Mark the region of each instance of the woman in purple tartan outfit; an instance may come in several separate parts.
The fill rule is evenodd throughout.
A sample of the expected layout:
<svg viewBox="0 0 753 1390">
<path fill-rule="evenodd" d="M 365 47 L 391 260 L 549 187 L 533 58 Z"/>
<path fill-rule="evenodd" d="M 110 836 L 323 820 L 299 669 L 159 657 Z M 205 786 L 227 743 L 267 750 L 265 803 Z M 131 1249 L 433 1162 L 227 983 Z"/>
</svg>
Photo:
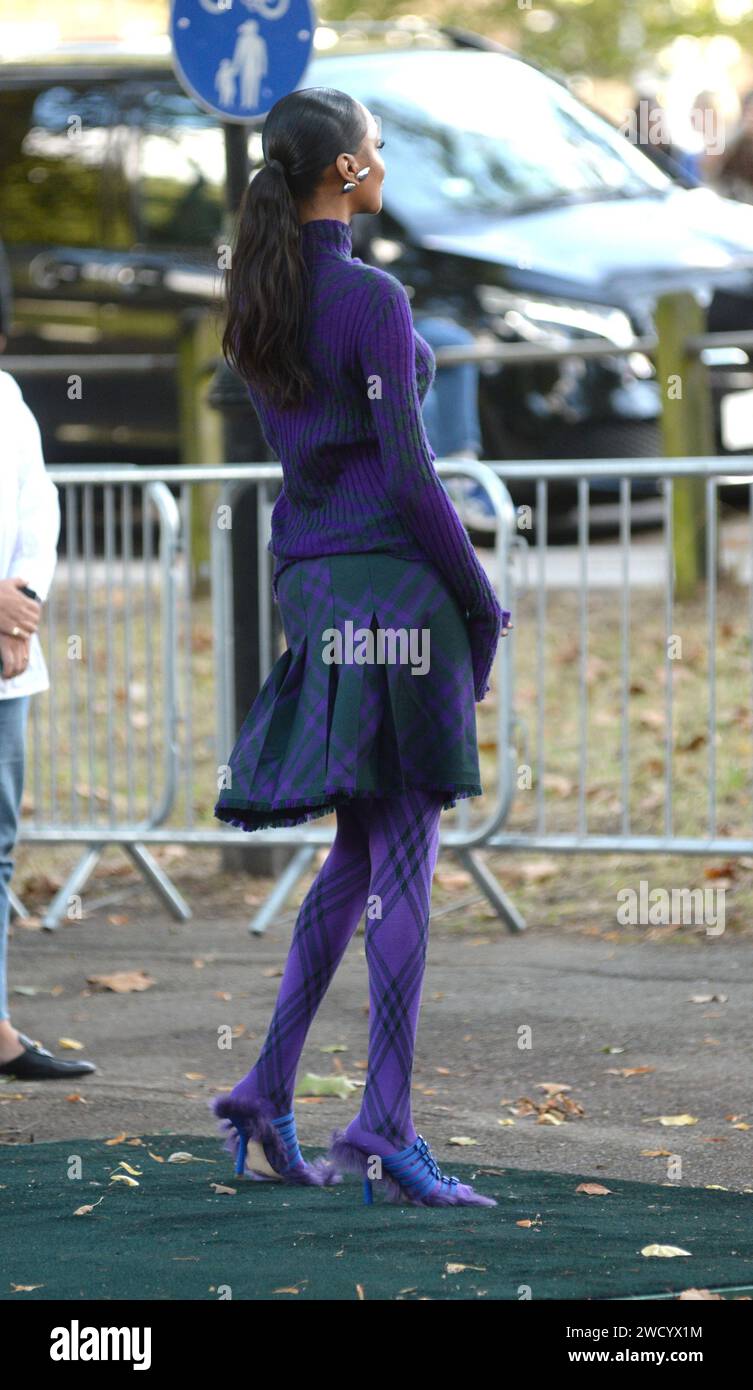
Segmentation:
<svg viewBox="0 0 753 1390">
<path fill-rule="evenodd" d="M 393 275 L 352 256 L 351 216 L 379 211 L 385 169 L 378 120 L 356 100 L 329 88 L 293 92 L 273 106 L 262 132 L 266 163 L 245 191 L 229 277 L 224 353 L 246 382 L 266 439 L 283 463 L 284 484 L 272 515 L 273 591 L 281 607 L 288 646 L 253 704 L 230 759 L 231 782 L 220 791 L 214 814 L 245 829 L 298 823 L 335 810 L 338 826 L 332 848 L 300 907 L 270 1027 L 256 1064 L 232 1091 L 212 1102 L 239 1171 L 255 1179 L 321 1185 L 340 1181 L 342 1170 L 383 1177 L 390 1200 L 422 1205 L 495 1205 L 494 1200 L 443 1174 L 413 1123 L 410 1095 L 414 1049 L 427 949 L 431 883 L 438 853 L 440 813 L 460 796 L 480 795 L 473 704 L 486 695 L 498 641 L 510 625 L 436 470 L 420 409 L 436 369 L 432 350 L 414 329 L 407 291 Z M 308 1164 L 301 1156 L 292 1109 L 296 1072 L 310 1024 L 364 912 L 370 1005 L 368 1069 L 360 1110 L 345 1131 L 334 1131 L 329 1156 Z M 321 635 L 331 618 L 376 618 L 378 609 L 403 626 L 431 621 L 436 669 L 418 697 L 405 672 L 387 668 L 376 681 L 373 665 L 326 667 L 305 642 L 307 634 Z M 466 744 L 449 774 L 442 771 L 442 749 L 454 742 L 446 714 L 464 727 Z M 379 761 L 386 754 L 400 765 L 395 775 Z"/>
</svg>

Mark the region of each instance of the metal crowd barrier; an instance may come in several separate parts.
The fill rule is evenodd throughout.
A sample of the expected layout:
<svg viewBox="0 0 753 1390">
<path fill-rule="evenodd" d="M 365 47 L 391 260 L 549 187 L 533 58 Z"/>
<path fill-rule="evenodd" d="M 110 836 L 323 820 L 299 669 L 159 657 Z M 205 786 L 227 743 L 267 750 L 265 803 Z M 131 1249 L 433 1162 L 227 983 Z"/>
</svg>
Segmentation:
<svg viewBox="0 0 753 1390">
<path fill-rule="evenodd" d="M 735 856 L 753 854 L 751 825 L 753 644 L 753 457 L 479 463 L 438 461 L 440 475 L 471 475 L 487 489 L 497 518 L 495 547 L 488 560 L 503 606 L 512 609 L 516 632 L 499 644 L 493 700 L 478 707 L 485 732 L 482 749 L 496 752 L 494 774 L 484 769 L 485 798 L 462 801 L 443 817 L 442 846 L 454 852 L 511 930 L 525 926 L 480 851 L 647 853 Z M 212 821 L 218 773 L 235 742 L 231 532 L 214 524 L 219 504 L 231 502 L 240 484 L 260 488 L 258 634 L 262 681 L 277 655 L 273 635 L 270 555 L 266 548 L 273 489 L 283 476 L 278 463 L 163 469 L 101 466 L 50 467 L 64 506 L 66 547 L 45 612 L 42 636 L 52 687 L 33 701 L 24 839 L 84 847 L 85 853 L 49 908 L 44 924 L 55 927 L 107 844 L 122 846 L 177 918 L 191 913 L 148 847 L 159 845 L 286 845 L 295 851 L 249 929 L 262 932 L 332 832 L 323 822 L 250 834 Z M 673 564 L 673 493 L 678 479 L 704 479 L 707 579 L 690 610 L 675 603 Z M 208 488 L 212 505 L 200 499 L 210 529 L 212 598 L 193 597 L 190 543 L 196 489 Z M 575 485 L 577 538 L 570 548 L 548 544 L 549 486 L 556 481 Z M 734 654 L 732 695 L 718 684 L 720 614 L 745 612 L 745 628 Z M 633 484 L 656 479 L 661 527 L 648 541 L 633 534 Z M 592 495 L 598 481 L 599 496 L 611 485 L 617 511 L 618 539 L 605 548 L 592 537 Z M 504 483 L 534 483 L 536 538 L 529 542 Z M 747 506 L 722 530 L 718 523 L 720 485 L 744 486 Z M 678 726 L 677 672 L 697 683 L 687 731 Z M 604 670 L 592 664 L 593 633 L 614 635 Z M 738 565 L 735 587 L 716 575 L 720 559 Z M 634 612 L 649 613 L 657 631 L 635 634 Z M 102 536 L 95 537 L 94 496 L 102 490 Z M 652 787 L 646 798 L 640 780 L 647 760 Z M 137 516 L 143 524 L 143 548 L 136 554 Z M 687 644 L 679 663 L 673 644 Z"/>
<path fill-rule="evenodd" d="M 535 479 L 538 534 L 527 558 L 529 572 L 516 586 L 517 639 L 531 654 L 531 689 L 524 703 L 517 693 L 521 731 L 535 775 L 522 826 L 494 830 L 485 847 L 500 850 L 737 856 L 753 854 L 753 736 L 746 737 L 742 754 L 738 738 L 753 727 L 753 456 L 672 458 L 493 464 L 507 482 Z M 557 700 L 547 698 L 547 610 L 552 597 L 551 569 L 557 553 L 545 541 L 549 484 L 563 479 L 563 467 L 577 484 L 577 542 L 568 556 L 570 572 L 564 575 L 578 601 L 573 606 L 575 649 L 558 673 Z M 680 479 L 701 479 L 704 487 L 705 577 L 693 608 L 700 608 L 698 628 L 688 629 L 688 615 L 679 623 L 673 560 L 673 494 Z M 617 709 L 602 706 L 600 724 L 592 715 L 597 685 L 589 668 L 590 605 L 604 594 L 613 595 L 609 611 L 618 635 L 614 663 Z M 589 493 L 596 480 L 613 485 L 620 533 L 608 567 L 596 573 L 595 552 L 589 543 Z M 657 674 L 651 660 L 642 669 L 631 645 L 631 609 L 642 589 L 655 594 L 653 605 L 661 620 L 663 657 Z M 563 798 L 561 786 L 547 789 L 548 744 L 567 735 L 557 723 L 557 709 L 567 708 L 567 680 L 576 692 L 577 726 L 570 740 L 572 790 Z M 632 481 L 658 480 L 662 527 L 660 545 L 643 545 L 632 537 Z M 640 717 L 655 730 L 652 805 L 635 808 L 633 746 Z M 720 591 L 725 598 L 727 628 L 736 614 L 744 614 L 745 640 L 724 673 L 733 684 L 722 701 L 719 693 Z M 690 710 L 691 725 L 683 730 L 676 714 L 678 672 L 686 676 L 691 666 L 702 671 L 700 702 Z M 744 507 L 731 514 L 728 536 L 719 525 L 719 488 L 724 485 L 742 488 Z M 588 811 L 596 776 L 602 778 L 614 801 L 607 811 Z M 719 784 L 740 791 L 743 806 L 737 817 L 729 803 L 719 811 Z M 678 783 L 677 768 L 683 756 L 692 758 L 692 796 Z M 607 753 L 597 730 L 611 726 L 615 732 Z M 653 818 L 661 821 L 661 829 L 648 831 L 635 822 Z M 650 708 L 637 715 L 636 706 L 644 694 L 650 697 Z M 690 658 L 678 651 L 678 641 L 690 648 Z"/>
<path fill-rule="evenodd" d="M 218 507 L 230 503 L 241 486 L 259 487 L 259 659 L 262 682 L 276 657 L 272 625 L 271 556 L 267 548 L 272 487 L 283 479 L 279 463 L 160 468 L 102 465 L 51 466 L 48 471 L 61 492 L 66 553 L 59 561 L 40 633 L 50 672 L 51 689 L 31 702 L 28 791 L 32 806 L 21 827 L 24 840 L 85 846 L 85 852 L 52 901 L 42 922 L 51 929 L 74 907 L 106 844 L 117 844 L 127 852 L 176 918 L 185 919 L 191 911 L 147 846 L 171 844 L 209 845 L 288 845 L 296 851 L 250 926 L 255 933 L 264 931 L 320 847 L 331 842 L 332 829 L 322 825 L 245 833 L 212 820 L 219 768 L 225 765 L 237 735 L 233 705 L 232 530 L 217 524 Z M 514 908 L 475 852 L 506 820 L 513 797 L 513 702 L 508 642 L 501 642 L 498 658 L 494 741 L 498 752 L 495 778 L 489 779 L 481 817 L 465 800 L 444 817 L 443 846 L 454 850 L 511 925 L 522 925 Z M 488 465 L 461 460 L 437 464 L 440 474 L 466 474 L 486 486 L 497 520 L 494 560 L 501 603 L 512 609 L 509 579 L 516 516 L 507 489 Z M 211 507 L 201 506 L 210 529 L 211 605 L 194 596 L 191 554 L 192 514 L 196 488 L 211 488 Z M 98 547 L 94 524 L 96 490 L 102 493 L 103 536 Z M 156 510 L 160 526 L 156 561 L 152 513 Z M 143 526 L 143 548 L 137 554 L 139 523 Z"/>
<path fill-rule="evenodd" d="M 82 465 L 74 469 L 48 469 L 59 489 L 65 557 L 60 557 L 45 609 L 41 634 L 51 687 L 30 702 L 26 794 L 32 810 L 21 826 L 23 839 L 83 843 L 87 848 L 47 908 L 43 925 L 54 929 L 80 896 L 108 842 L 120 839 L 119 828 L 127 824 L 133 837 L 122 842 L 127 853 L 180 918 L 191 913 L 144 844 L 142 836 L 166 821 L 174 804 L 178 777 L 177 630 L 176 565 L 180 542 L 180 516 L 172 492 L 161 479 L 145 480 L 138 466 L 120 466 L 117 483 L 102 467 Z M 133 551 L 136 516 L 143 542 L 140 557 Z"/>
</svg>

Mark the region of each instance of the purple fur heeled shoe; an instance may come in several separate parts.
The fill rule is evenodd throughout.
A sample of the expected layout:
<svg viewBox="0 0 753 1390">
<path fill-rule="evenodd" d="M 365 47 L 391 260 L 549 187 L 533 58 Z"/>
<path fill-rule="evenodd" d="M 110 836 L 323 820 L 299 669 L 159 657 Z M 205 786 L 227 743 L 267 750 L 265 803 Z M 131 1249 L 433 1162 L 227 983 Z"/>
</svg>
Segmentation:
<svg viewBox="0 0 753 1390">
<path fill-rule="evenodd" d="M 234 1157 L 236 1176 L 243 1176 L 258 1181 L 275 1181 L 299 1185 L 329 1186 L 342 1181 L 342 1175 L 328 1157 L 318 1157 L 311 1163 L 304 1161 L 298 1142 L 293 1112 L 274 1118 L 267 1101 L 244 1102 L 227 1095 L 214 1098 L 210 1103 L 210 1109 L 221 1122 L 218 1132 L 225 1137 L 224 1149 Z"/>
<path fill-rule="evenodd" d="M 496 1200 L 478 1193 L 471 1187 L 462 1183 L 454 1176 L 445 1176 L 439 1168 L 426 1141 L 419 1134 L 413 1144 L 387 1158 L 371 1154 L 346 1139 L 346 1131 L 334 1130 L 332 1136 L 328 1157 L 339 1169 L 360 1175 L 363 1179 L 363 1204 L 373 1204 L 373 1186 L 376 1181 L 382 1181 L 388 1200 L 393 1203 L 426 1206 L 497 1206 Z M 373 1175 L 371 1169 L 378 1162 L 382 1170 L 380 1175 Z"/>
</svg>

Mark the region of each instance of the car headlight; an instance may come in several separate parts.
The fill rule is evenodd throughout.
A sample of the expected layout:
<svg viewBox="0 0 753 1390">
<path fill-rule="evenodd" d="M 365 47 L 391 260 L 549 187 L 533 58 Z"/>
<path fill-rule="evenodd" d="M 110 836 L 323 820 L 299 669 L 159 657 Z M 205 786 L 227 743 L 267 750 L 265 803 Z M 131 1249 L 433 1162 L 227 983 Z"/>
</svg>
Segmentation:
<svg viewBox="0 0 753 1390">
<path fill-rule="evenodd" d="M 605 306 L 569 300 L 546 299 L 523 293 L 515 293 L 496 286 L 477 285 L 477 296 L 484 311 L 491 316 L 493 327 L 505 337 L 514 335 L 533 342 L 565 342 L 573 337 L 600 337 L 620 347 L 628 347 L 634 340 L 635 336 L 630 319 L 624 311 L 614 306 Z"/>
</svg>

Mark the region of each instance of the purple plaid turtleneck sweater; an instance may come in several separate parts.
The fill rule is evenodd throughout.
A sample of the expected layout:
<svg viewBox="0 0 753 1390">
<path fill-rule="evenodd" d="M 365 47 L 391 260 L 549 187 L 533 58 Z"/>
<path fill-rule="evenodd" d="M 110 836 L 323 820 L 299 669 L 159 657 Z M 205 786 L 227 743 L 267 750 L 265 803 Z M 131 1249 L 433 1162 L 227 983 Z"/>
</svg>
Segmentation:
<svg viewBox="0 0 753 1390">
<path fill-rule="evenodd" d="M 434 465 L 435 458 L 424 429 L 421 405 L 435 375 L 436 362 L 429 344 L 415 331 L 407 291 L 394 276 L 353 256 L 350 224 L 334 219 L 317 219 L 301 224 L 301 247 L 309 274 L 310 308 L 307 354 L 315 386 L 304 405 L 279 411 L 255 387 L 248 387 L 265 439 L 282 463 L 284 482 L 272 513 L 270 549 L 275 558 L 274 593 L 281 570 L 294 560 L 330 554 L 376 551 L 432 562 L 456 597 L 469 626 L 477 701 L 485 695 L 503 620 L 503 610 Z"/>
</svg>

